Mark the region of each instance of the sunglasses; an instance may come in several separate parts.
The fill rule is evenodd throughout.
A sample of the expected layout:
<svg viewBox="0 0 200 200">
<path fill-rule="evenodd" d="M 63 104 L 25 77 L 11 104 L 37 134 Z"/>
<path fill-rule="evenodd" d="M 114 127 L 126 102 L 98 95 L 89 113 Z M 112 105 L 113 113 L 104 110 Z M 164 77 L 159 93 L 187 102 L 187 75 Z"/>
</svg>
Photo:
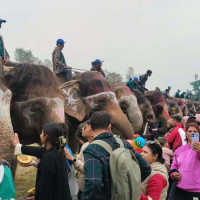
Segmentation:
<svg viewBox="0 0 200 200">
<path fill-rule="evenodd" d="M 86 129 L 86 125 L 81 129 L 84 130 Z"/>
<path fill-rule="evenodd" d="M 155 141 L 148 141 L 146 142 L 147 146 L 149 144 L 157 144 L 157 142 Z"/>
</svg>

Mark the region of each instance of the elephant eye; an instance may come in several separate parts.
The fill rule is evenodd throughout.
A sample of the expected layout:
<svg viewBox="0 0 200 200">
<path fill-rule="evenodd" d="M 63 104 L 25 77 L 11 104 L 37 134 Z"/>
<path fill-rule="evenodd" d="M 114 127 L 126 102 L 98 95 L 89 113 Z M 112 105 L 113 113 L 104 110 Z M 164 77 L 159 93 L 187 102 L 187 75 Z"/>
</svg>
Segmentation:
<svg viewBox="0 0 200 200">
<path fill-rule="evenodd" d="M 41 111 L 42 109 L 43 108 L 39 105 L 35 105 L 32 107 L 32 111 Z"/>
<path fill-rule="evenodd" d="M 98 102 L 98 103 L 102 104 L 100 103 L 106 103 L 106 100 L 104 99 L 99 99 Z"/>
</svg>

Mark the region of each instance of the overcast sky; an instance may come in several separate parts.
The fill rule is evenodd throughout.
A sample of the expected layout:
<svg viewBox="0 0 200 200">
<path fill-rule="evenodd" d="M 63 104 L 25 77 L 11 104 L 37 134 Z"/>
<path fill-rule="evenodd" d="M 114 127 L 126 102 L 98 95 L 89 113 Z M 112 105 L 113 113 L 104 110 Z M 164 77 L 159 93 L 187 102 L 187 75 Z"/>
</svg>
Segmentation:
<svg viewBox="0 0 200 200">
<path fill-rule="evenodd" d="M 33 54 L 41 59 L 51 59 L 51 55 L 57 39 L 62 38 L 66 41 L 66 45 L 63 51 L 67 60 L 67 64 L 73 67 L 86 69 L 90 69 L 91 61 L 97 58 L 105 60 L 102 68 L 122 74 L 125 78 L 126 71 L 129 66 L 134 68 L 136 72 L 141 74 L 145 73 L 147 69 L 152 69 L 153 73 L 147 84 L 147 88 L 154 89 L 157 85 L 163 90 L 169 85 L 173 87 L 173 93 L 177 89 L 185 90 L 190 87 L 189 83 L 193 81 L 195 72 L 200 74 L 200 0 L 74 0 L 14 0 L 0 0 L 0 17 L 7 20 L 0 32 L 4 37 L 5 45 L 13 61 L 15 48 L 21 47 L 27 50 L 32 50 Z"/>
</svg>

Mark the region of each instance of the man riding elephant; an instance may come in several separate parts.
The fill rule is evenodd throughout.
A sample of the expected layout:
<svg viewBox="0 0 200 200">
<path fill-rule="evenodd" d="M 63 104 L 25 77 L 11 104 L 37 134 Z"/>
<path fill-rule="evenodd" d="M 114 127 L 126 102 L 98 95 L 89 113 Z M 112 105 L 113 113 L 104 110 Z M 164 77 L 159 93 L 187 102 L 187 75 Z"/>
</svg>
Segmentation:
<svg viewBox="0 0 200 200">
<path fill-rule="evenodd" d="M 0 36 L 0 76 L 3 76 L 4 74 L 4 66 L 2 65 L 9 66 L 14 66 L 17 64 L 10 61 L 10 57 L 6 49 L 4 43 L 3 38 L 4 37 Z M 2 26 L 2 23 L 6 23 L 6 20 L 0 19 L 0 30 Z"/>
<path fill-rule="evenodd" d="M 140 76 L 140 82 L 139 82 L 142 89 L 143 93 L 146 91 L 149 91 L 147 90 L 149 89 L 145 88 L 147 80 L 148 80 L 148 76 L 149 78 L 152 74 L 152 71 L 150 70 L 146 70 L 148 71 L 144 74 Z"/>
<path fill-rule="evenodd" d="M 10 58 L 8 53 L 6 49 L 5 48 L 3 40 L 3 38 L 4 37 L 0 36 L 0 75 L 3 76 L 4 72 L 3 65 L 5 65 L 9 62 Z M 2 23 L 6 23 L 6 20 L 0 19 L 0 28 L 2 27 Z"/>
<path fill-rule="evenodd" d="M 180 91 L 179 88 L 175 94 L 175 98 L 180 98 Z"/>
<path fill-rule="evenodd" d="M 91 67 L 90 71 L 96 71 L 101 73 L 102 75 L 102 76 L 106 77 L 106 76 L 103 70 L 102 69 L 102 63 L 105 62 L 99 59 L 97 59 L 91 63 L 92 65 L 92 69 Z"/>
<path fill-rule="evenodd" d="M 142 93 L 143 91 L 143 90 L 140 85 L 139 82 L 139 81 L 138 77 L 134 77 L 132 81 L 132 79 L 127 82 L 126 83 L 126 84 L 130 89 L 132 91 L 135 89 L 137 89 L 141 91 Z"/>
<path fill-rule="evenodd" d="M 56 46 L 52 54 L 53 68 L 54 71 L 61 74 L 65 74 L 66 78 L 66 81 L 71 81 L 73 79 L 72 74 L 72 72 L 71 67 L 67 66 L 64 55 L 63 55 L 62 51 L 64 47 L 65 42 L 64 41 L 63 39 L 58 39 L 56 43 Z"/>
</svg>

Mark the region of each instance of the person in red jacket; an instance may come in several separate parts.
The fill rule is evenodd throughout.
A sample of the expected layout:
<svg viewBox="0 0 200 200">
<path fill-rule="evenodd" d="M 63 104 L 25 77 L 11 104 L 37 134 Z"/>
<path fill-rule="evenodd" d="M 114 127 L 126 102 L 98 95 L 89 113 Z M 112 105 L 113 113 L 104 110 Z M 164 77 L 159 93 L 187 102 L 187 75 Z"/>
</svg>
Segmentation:
<svg viewBox="0 0 200 200">
<path fill-rule="evenodd" d="M 175 127 L 171 132 L 168 138 L 168 141 L 170 149 L 173 149 L 174 152 L 178 147 L 182 146 L 182 140 L 180 134 L 178 130 L 181 128 L 183 128 L 183 126 L 181 122 L 182 122 L 182 117 L 179 115 L 174 115 L 173 118 L 173 122 Z"/>
<path fill-rule="evenodd" d="M 155 142 L 157 141 L 148 141 L 146 146 L 144 146 L 141 154 L 144 159 L 149 163 L 152 169 L 152 171 L 149 177 L 148 177 L 143 181 L 141 185 L 142 187 L 142 194 L 140 198 L 140 200 L 166 200 L 169 183 L 168 182 L 168 173 L 166 168 L 164 164 L 165 161 L 162 154 L 162 149 L 160 145 Z"/>
</svg>

